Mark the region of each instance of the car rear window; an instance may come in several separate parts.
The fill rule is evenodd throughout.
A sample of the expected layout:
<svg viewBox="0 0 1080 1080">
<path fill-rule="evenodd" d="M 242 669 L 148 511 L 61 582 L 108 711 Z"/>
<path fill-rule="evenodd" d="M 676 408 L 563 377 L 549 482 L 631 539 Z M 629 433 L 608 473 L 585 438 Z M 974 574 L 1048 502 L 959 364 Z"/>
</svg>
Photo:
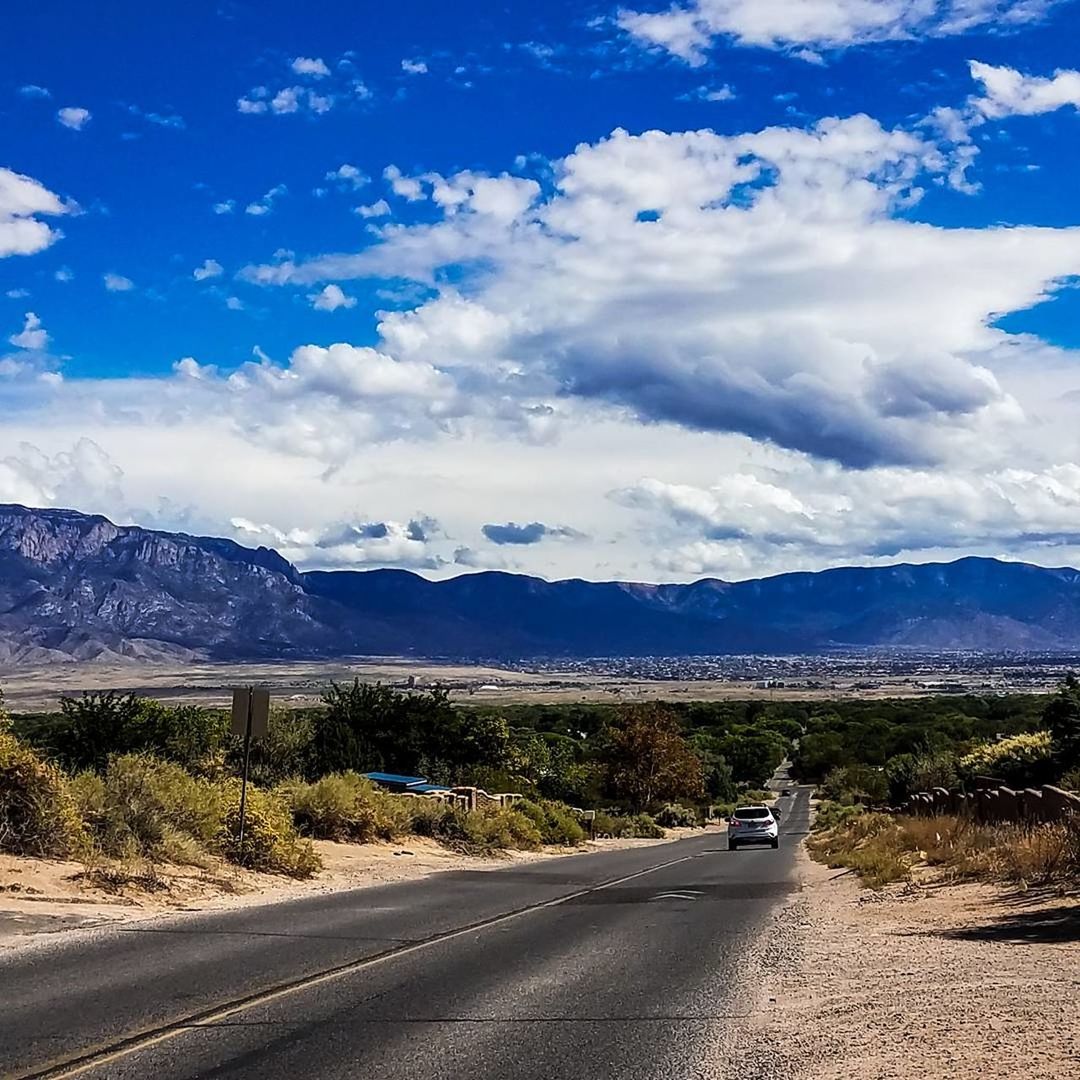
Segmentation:
<svg viewBox="0 0 1080 1080">
<path fill-rule="evenodd" d="M 749 807 L 735 809 L 734 816 L 739 819 L 744 820 L 762 819 L 770 816 L 770 811 L 765 807 Z"/>
</svg>

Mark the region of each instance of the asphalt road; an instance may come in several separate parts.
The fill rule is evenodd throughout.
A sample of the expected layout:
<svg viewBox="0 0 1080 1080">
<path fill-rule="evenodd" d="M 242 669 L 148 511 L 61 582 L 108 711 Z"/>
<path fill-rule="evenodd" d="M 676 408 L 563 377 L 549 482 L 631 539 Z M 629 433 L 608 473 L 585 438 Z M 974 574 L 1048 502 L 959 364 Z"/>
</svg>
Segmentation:
<svg viewBox="0 0 1080 1080">
<path fill-rule="evenodd" d="M 0 1077 L 45 1077 L 284 1080 L 377 1077 L 382 1080 L 467 1077 L 471 1080 L 650 1080 L 713 1076 L 723 1029 L 749 1006 L 734 989 L 740 962 L 776 903 L 796 887 L 794 851 L 808 824 L 808 790 L 797 790 L 781 820 L 782 847 L 728 851 L 722 829 L 676 843 L 556 859 L 507 870 L 447 873 L 415 882 L 316 896 L 277 904 L 58 936 L 55 941 L 0 956 Z"/>
</svg>

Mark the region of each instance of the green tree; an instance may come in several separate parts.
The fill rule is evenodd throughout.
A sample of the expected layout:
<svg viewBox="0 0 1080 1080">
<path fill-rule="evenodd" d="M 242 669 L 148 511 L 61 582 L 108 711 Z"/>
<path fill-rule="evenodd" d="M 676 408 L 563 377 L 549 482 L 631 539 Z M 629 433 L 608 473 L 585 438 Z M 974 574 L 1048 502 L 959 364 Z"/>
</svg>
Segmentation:
<svg viewBox="0 0 1080 1080">
<path fill-rule="evenodd" d="M 315 722 L 308 772 L 316 776 L 343 771 L 386 771 L 410 775 L 424 775 L 440 781 L 455 781 L 468 767 L 505 765 L 510 750 L 510 735 L 505 719 L 452 706 L 445 691 L 402 693 L 380 684 L 363 684 L 357 679 L 350 685 L 331 684 L 323 696 L 325 708 Z"/>
<path fill-rule="evenodd" d="M 1062 775 L 1080 766 L 1080 681 L 1073 673 L 1069 673 L 1055 695 L 1046 706 L 1043 712 L 1043 721 L 1052 738 L 1053 758 L 1058 776 Z"/>
<path fill-rule="evenodd" d="M 683 735 L 677 714 L 657 702 L 623 707 L 603 732 L 604 749 L 602 755 L 608 788 L 617 797 L 625 800 L 633 810 L 642 811 L 659 801 L 674 801 L 682 798 L 701 799 L 705 794 L 701 761 Z"/>
</svg>

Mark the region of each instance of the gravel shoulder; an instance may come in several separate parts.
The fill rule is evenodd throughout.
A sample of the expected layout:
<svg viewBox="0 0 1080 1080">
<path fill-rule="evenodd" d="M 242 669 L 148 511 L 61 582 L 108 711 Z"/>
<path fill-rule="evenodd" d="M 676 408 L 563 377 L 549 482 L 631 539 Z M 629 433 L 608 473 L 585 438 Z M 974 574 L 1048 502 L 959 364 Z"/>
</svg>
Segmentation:
<svg viewBox="0 0 1080 1080">
<path fill-rule="evenodd" d="M 952 885 L 929 881 L 874 892 L 861 888 L 853 874 L 824 868 L 800 854 L 801 891 L 777 913 L 750 964 L 760 991 L 757 1006 L 738 1025 L 732 1039 L 747 1055 L 739 1074 L 745 1080 L 769 1076 L 823 1080 L 930 1080 L 949 1078 L 1051 1080 L 1080 1075 L 1080 899 L 973 884 Z"/>
</svg>

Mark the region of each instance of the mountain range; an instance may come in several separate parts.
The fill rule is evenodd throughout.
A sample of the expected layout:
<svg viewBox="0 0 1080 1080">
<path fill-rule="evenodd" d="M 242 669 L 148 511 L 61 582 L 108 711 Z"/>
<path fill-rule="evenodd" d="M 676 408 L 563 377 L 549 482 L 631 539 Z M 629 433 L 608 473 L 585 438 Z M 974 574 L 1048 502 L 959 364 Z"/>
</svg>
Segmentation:
<svg viewBox="0 0 1080 1080">
<path fill-rule="evenodd" d="M 948 563 L 843 568 L 734 582 L 706 579 L 689 584 L 557 581 L 500 572 L 475 573 L 435 582 L 398 569 L 301 572 L 276 552 L 227 540 L 115 525 L 101 515 L 0 504 L 0 662 L 9 665 L 113 655 L 152 659 L 203 656 L 226 659 L 408 655 L 473 659 L 746 653 L 820 653 L 843 649 L 902 648 L 925 651 L 1080 651 L 1080 571 L 971 557 Z"/>
</svg>

